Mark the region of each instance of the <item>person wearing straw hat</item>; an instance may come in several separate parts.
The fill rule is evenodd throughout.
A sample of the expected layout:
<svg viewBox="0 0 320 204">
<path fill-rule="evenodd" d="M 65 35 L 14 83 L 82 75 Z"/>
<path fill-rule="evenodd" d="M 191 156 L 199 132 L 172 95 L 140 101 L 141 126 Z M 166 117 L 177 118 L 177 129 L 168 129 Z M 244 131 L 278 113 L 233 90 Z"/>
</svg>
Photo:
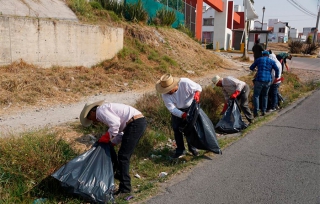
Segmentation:
<svg viewBox="0 0 320 204">
<path fill-rule="evenodd" d="M 187 78 L 182 78 L 174 77 L 170 74 L 163 74 L 156 84 L 156 88 L 157 92 L 161 94 L 163 100 L 165 105 L 171 114 L 171 124 L 174 132 L 174 136 L 177 146 L 174 154 L 171 158 L 182 158 L 185 154 L 185 148 L 184 144 L 183 135 L 179 129 L 184 123 L 186 118 L 188 110 L 194 99 L 198 104 L 200 99 L 200 94 L 202 90 L 200 85 Z M 188 143 L 188 150 L 196 157 L 199 153 L 195 147 Z"/>
<path fill-rule="evenodd" d="M 131 188 L 131 179 L 129 173 L 130 159 L 133 152 L 140 139 L 144 133 L 146 129 L 147 123 L 145 118 L 142 113 L 133 107 L 124 104 L 116 103 L 111 103 L 103 101 L 96 101 L 98 102 L 84 104 L 85 105 L 80 115 L 80 121 L 83 126 L 88 127 L 94 123 L 100 122 L 108 126 L 108 130 L 97 142 L 104 143 L 111 143 L 112 145 L 116 145 L 121 143 L 118 153 L 117 160 L 118 165 L 117 169 L 117 173 L 114 177 L 120 181 L 119 188 L 115 195 L 122 193 L 130 193 L 132 189 Z"/>
<path fill-rule="evenodd" d="M 248 103 L 249 102 L 248 98 L 250 91 L 250 87 L 244 82 L 231 76 L 229 76 L 222 78 L 217 75 L 212 78 L 212 82 L 213 89 L 216 85 L 217 86 L 222 88 L 225 100 L 224 108 L 223 109 L 221 113 L 222 115 L 227 110 L 228 104 L 228 100 L 231 99 L 237 99 L 240 103 L 240 107 L 249 123 L 253 123 L 253 116 L 249 108 Z"/>
</svg>

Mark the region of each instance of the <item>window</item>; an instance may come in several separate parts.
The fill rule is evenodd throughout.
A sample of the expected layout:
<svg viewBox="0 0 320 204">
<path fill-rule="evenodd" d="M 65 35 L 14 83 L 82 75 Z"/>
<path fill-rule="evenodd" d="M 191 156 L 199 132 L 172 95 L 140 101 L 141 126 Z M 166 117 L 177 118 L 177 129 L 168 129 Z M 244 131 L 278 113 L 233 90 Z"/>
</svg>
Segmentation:
<svg viewBox="0 0 320 204">
<path fill-rule="evenodd" d="M 207 19 L 203 19 L 203 25 L 206 26 L 213 26 L 214 24 L 214 18 L 205 18 Z"/>
<path fill-rule="evenodd" d="M 279 33 L 285 33 L 285 28 L 279 28 Z"/>
</svg>

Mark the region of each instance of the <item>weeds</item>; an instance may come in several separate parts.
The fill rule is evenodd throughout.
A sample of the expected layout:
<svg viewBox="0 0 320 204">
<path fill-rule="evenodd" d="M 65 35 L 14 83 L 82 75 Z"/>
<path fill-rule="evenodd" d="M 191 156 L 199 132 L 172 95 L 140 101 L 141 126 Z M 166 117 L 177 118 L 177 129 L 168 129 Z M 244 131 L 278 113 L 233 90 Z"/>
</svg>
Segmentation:
<svg viewBox="0 0 320 204">
<path fill-rule="evenodd" d="M 161 8 L 163 9 L 158 10 L 155 17 L 154 18 L 152 22 L 156 25 L 169 26 L 171 26 L 176 20 L 176 16 L 174 11 L 165 9 L 166 8 Z"/>
<path fill-rule="evenodd" d="M 80 198 L 74 197 L 68 194 L 65 194 L 56 180 L 50 177 L 52 173 L 77 155 L 82 153 L 72 148 L 73 141 L 66 143 L 64 139 L 68 134 L 81 135 L 94 134 L 97 138 L 108 128 L 99 124 L 86 128 L 81 127 L 77 122 L 53 131 L 48 129 L 24 133 L 20 135 L 0 139 L 0 198 L 2 203 L 30 203 L 37 198 L 46 198 L 49 203 L 72 203 L 79 204 L 85 202 Z M 130 172 L 132 179 L 133 190 L 137 198 L 135 199 L 143 199 L 155 194 L 157 190 L 158 183 L 165 181 L 181 170 L 195 164 L 200 161 L 205 154 L 202 150 L 199 158 L 188 156 L 177 161 L 170 160 L 169 157 L 174 150 L 173 135 L 171 128 L 171 116 L 164 104 L 160 94 L 146 94 L 136 102 L 135 107 L 144 113 L 148 121 L 148 127 L 146 133 L 141 139 L 132 157 Z M 217 87 L 213 88 L 209 86 L 203 89 L 201 96 L 201 106 L 215 125 L 219 119 L 224 101 L 221 89 Z M 287 72 L 283 74 L 285 80 L 280 87 L 280 92 L 286 99 L 286 106 L 302 94 L 309 91 L 320 85 L 316 83 L 308 85 L 302 84 L 297 76 Z M 238 137 L 222 137 L 218 139 L 220 147 L 225 148 L 240 138 Z M 250 85 L 252 81 L 251 75 L 240 78 Z M 170 176 L 161 178 L 157 175 L 162 171 L 167 172 Z M 259 120 L 253 125 L 256 127 L 262 124 L 264 120 Z M 134 178 L 134 174 L 139 174 L 141 179 Z M 251 126 L 242 133 L 244 134 L 250 130 Z M 59 67 L 55 68 L 58 72 Z"/>
</svg>

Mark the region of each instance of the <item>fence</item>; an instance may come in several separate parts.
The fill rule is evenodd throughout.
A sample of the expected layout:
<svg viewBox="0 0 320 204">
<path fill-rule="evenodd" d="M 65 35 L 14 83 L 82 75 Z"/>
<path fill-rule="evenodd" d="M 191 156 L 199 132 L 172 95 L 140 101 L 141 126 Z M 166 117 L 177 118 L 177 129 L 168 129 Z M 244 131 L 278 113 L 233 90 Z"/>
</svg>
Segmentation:
<svg viewBox="0 0 320 204">
<path fill-rule="evenodd" d="M 174 11 L 176 15 L 176 20 L 172 25 L 173 28 L 177 28 L 180 24 L 184 25 L 184 22 L 185 16 L 183 13 L 179 12 L 176 10 L 154 0 L 141 0 L 142 3 L 144 8 L 148 13 L 149 17 L 152 18 L 156 16 L 157 11 L 162 9 L 163 8 L 167 9 L 171 11 Z M 135 4 L 139 1 L 137 0 L 125 0 L 125 3 L 131 4 Z"/>
</svg>

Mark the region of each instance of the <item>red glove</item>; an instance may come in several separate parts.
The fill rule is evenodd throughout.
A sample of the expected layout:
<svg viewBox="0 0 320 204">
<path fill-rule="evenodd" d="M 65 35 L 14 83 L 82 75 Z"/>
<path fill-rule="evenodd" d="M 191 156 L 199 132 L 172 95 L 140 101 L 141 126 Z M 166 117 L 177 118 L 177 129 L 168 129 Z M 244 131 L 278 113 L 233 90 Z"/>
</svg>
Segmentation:
<svg viewBox="0 0 320 204">
<path fill-rule="evenodd" d="M 236 99 L 237 97 L 240 93 L 240 91 L 236 90 L 230 97 L 230 99 Z"/>
<path fill-rule="evenodd" d="M 187 116 L 187 114 L 188 113 L 184 112 L 181 117 L 181 118 L 185 120 Z"/>
<path fill-rule="evenodd" d="M 110 141 L 110 136 L 108 131 L 107 133 L 102 136 L 101 137 L 98 141 L 100 143 L 109 143 Z"/>
<path fill-rule="evenodd" d="M 226 104 L 225 102 L 222 112 L 219 114 L 223 115 L 226 110 L 227 110 L 228 106 L 227 102 Z"/>
<path fill-rule="evenodd" d="M 194 98 L 197 103 L 199 103 L 200 99 L 200 92 L 198 91 L 196 91 L 194 95 Z"/>
</svg>

